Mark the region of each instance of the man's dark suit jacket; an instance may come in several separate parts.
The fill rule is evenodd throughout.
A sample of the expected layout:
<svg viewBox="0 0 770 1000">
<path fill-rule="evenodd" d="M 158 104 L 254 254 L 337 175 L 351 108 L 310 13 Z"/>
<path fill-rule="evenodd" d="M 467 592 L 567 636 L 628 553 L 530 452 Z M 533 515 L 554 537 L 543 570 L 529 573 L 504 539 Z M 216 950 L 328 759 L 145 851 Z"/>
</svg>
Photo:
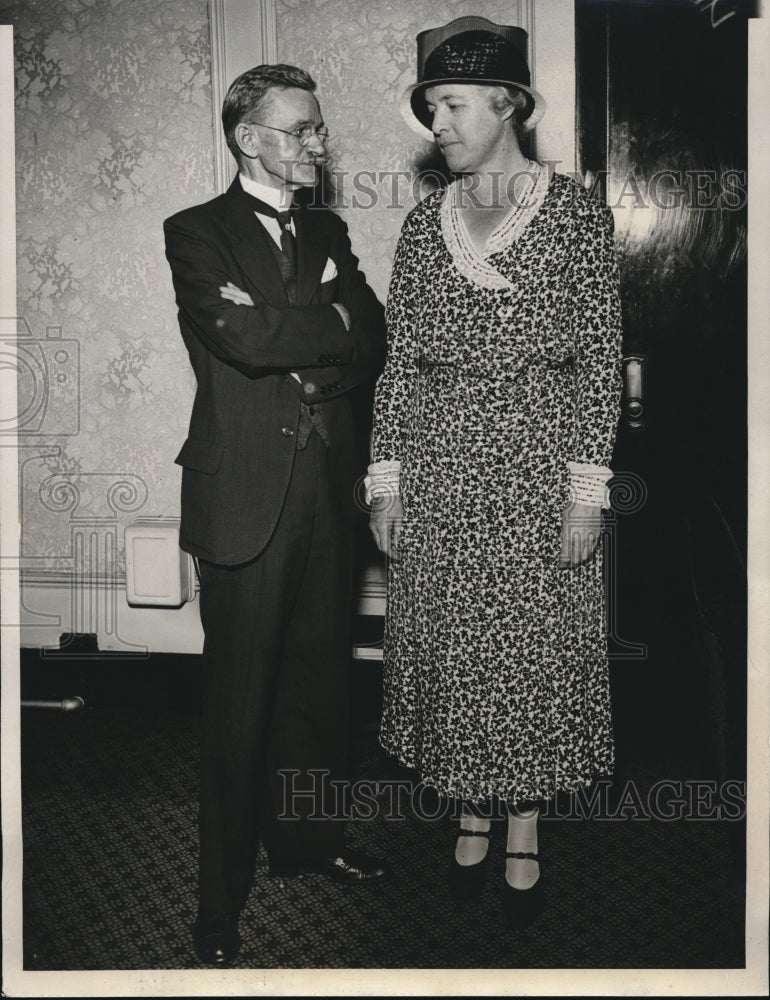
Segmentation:
<svg viewBox="0 0 770 1000">
<path fill-rule="evenodd" d="M 301 208 L 296 215 L 298 270 L 295 305 L 291 308 L 269 236 L 254 214 L 254 204 L 236 179 L 225 194 L 172 216 L 164 224 L 167 256 L 172 272 L 181 329 L 198 383 L 187 439 L 175 461 L 183 466 L 180 547 L 194 555 L 222 564 L 240 564 L 258 555 L 268 543 L 281 511 L 293 466 L 301 400 L 321 410 L 328 434 L 332 472 L 341 502 L 352 515 L 355 509 L 355 485 L 363 470 L 350 397 L 353 388 L 376 378 L 385 362 L 384 310 L 367 283 L 350 246 L 345 223 L 326 209 Z M 251 295 L 255 307 L 237 305 L 221 297 L 219 287 L 230 281 Z M 353 320 L 349 332 L 332 302 L 343 303 Z M 330 259 L 338 272 L 332 280 L 321 281 Z M 301 376 L 301 386 L 290 374 L 293 370 Z"/>
</svg>

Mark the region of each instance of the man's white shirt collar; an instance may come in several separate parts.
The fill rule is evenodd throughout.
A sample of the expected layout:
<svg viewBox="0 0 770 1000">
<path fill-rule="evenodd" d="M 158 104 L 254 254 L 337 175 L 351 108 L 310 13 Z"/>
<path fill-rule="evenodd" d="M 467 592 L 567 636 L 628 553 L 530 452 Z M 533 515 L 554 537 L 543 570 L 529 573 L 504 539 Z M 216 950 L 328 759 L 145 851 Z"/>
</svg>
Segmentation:
<svg viewBox="0 0 770 1000">
<path fill-rule="evenodd" d="M 259 199 L 279 211 L 288 209 L 292 199 L 291 193 L 285 189 L 266 186 L 240 173 L 239 177 L 241 185 L 244 191 Z"/>
</svg>

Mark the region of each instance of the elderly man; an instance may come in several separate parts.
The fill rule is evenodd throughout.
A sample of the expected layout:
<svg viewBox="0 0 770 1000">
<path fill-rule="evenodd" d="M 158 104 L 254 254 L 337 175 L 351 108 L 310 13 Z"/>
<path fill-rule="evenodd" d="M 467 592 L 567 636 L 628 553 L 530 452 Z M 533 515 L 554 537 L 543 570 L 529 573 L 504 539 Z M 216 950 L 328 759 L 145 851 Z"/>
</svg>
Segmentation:
<svg viewBox="0 0 770 1000">
<path fill-rule="evenodd" d="M 351 523 L 355 516 L 355 484 L 363 468 L 350 391 L 374 380 L 385 362 L 384 311 L 359 269 L 343 222 L 329 211 L 293 204 L 293 192 L 316 185 L 328 135 L 309 74 L 290 65 L 256 66 L 233 81 L 221 114 L 228 146 L 238 162 L 239 174 L 224 195 L 176 214 L 165 222 L 166 250 L 179 309 L 179 323 L 198 383 L 188 435 L 176 461 L 183 467 L 181 547 L 197 558 L 204 634 L 200 826 L 199 909 L 192 936 L 200 960 L 219 966 L 234 960 L 239 947 L 238 919 L 250 887 L 259 840 L 265 845 L 272 874 L 288 877 L 311 870 L 345 882 L 367 882 L 384 876 L 385 864 L 343 846 L 344 829 L 330 783 L 345 778 L 350 654 Z"/>
</svg>

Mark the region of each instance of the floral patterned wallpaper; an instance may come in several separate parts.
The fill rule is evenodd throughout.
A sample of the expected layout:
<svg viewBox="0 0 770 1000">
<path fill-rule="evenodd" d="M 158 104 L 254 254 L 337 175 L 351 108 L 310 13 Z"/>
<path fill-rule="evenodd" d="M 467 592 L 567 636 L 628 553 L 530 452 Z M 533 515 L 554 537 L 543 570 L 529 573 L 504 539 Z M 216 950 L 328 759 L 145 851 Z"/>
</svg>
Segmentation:
<svg viewBox="0 0 770 1000">
<path fill-rule="evenodd" d="M 174 211 L 214 195 L 209 23 L 206 0 L 0 0 L 0 22 L 14 25 L 16 72 L 17 230 L 19 334 L 28 363 L 20 373 L 22 564 L 34 570 L 64 570 L 119 577 L 123 569 L 122 529 L 137 515 L 178 515 L 179 471 L 172 461 L 186 433 L 194 381 L 177 325 L 170 276 L 163 252 L 162 220 Z M 397 108 L 402 90 L 416 78 L 416 33 L 466 14 L 480 14 L 498 22 L 517 23 L 520 4 L 495 0 L 399 0 L 374 4 L 348 0 L 275 0 L 278 29 L 278 59 L 305 67 L 314 75 L 329 128 L 340 212 L 349 224 L 353 245 L 377 293 L 385 300 L 394 246 L 404 216 L 420 194 L 396 172 L 420 168 L 432 148 L 405 125 Z"/>
<path fill-rule="evenodd" d="M 394 172 L 421 168 L 434 147 L 407 127 L 398 109 L 403 89 L 416 81 L 416 35 L 423 30 L 443 25 L 458 17 L 476 14 L 502 24 L 519 24 L 519 3 L 503 0 L 399 0 L 366 4 L 357 0 L 276 0 L 278 59 L 304 67 L 316 80 L 322 111 L 331 133 L 329 148 L 332 153 L 339 211 L 349 226 L 353 246 L 374 289 L 384 302 L 397 236 L 406 213 L 420 196 L 408 179 L 394 177 Z"/>
<path fill-rule="evenodd" d="M 22 546 L 27 568 L 72 569 L 74 527 L 101 535 L 101 553 L 80 555 L 86 572 L 119 577 L 122 566 L 121 528 L 136 515 L 178 514 L 179 477 L 172 460 L 185 436 L 194 380 L 178 329 L 169 271 L 164 255 L 162 220 L 174 211 L 214 195 L 209 23 L 205 0 L 0 0 L 0 22 L 14 25 L 16 85 L 18 328 L 30 364 L 20 371 L 21 478 Z M 105 556 L 105 526 L 114 531 L 111 556 Z"/>
</svg>

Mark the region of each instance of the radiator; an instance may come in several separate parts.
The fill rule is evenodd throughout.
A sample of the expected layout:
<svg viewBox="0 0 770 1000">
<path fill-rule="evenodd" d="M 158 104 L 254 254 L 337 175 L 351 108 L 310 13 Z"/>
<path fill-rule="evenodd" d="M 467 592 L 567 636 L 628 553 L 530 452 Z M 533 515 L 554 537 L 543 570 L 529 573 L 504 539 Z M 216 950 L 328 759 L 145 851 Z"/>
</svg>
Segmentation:
<svg viewBox="0 0 770 1000">
<path fill-rule="evenodd" d="M 168 607 L 180 607 L 185 603 L 193 600 L 195 593 L 195 569 L 192 556 L 179 549 L 179 519 L 167 517 L 141 517 L 126 528 L 125 537 L 126 561 L 126 592 L 129 605 Z"/>
</svg>

